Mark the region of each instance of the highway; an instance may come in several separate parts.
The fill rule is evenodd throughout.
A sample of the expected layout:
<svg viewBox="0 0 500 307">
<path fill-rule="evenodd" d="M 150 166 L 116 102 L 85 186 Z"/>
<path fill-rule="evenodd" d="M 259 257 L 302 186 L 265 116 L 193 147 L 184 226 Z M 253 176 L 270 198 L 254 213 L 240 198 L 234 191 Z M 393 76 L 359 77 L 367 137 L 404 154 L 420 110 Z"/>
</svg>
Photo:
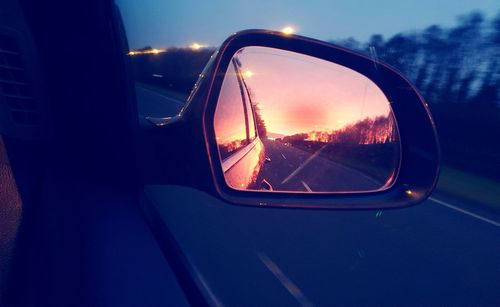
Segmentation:
<svg viewBox="0 0 500 307">
<path fill-rule="evenodd" d="M 313 154 L 286 144 L 282 142 L 266 139 L 262 140 L 264 145 L 266 156 L 271 160 L 264 164 L 257 181 L 260 182 L 264 179 L 270 183 L 274 190 L 279 191 L 325 192 L 340 191 L 367 191 L 379 189 L 383 184 L 368 176 L 358 171 L 334 162 L 325 158 L 320 155 L 321 149 Z"/>
<path fill-rule="evenodd" d="M 335 211 L 321 210 L 301 210 L 232 206 L 204 193 L 188 187 L 158 185 L 146 187 L 145 191 L 191 264 L 195 276 L 207 295 L 215 305 L 240 306 L 358 306 L 362 305 L 393 306 L 500 306 L 500 218 L 498 214 L 487 211 L 459 199 L 446 197 L 437 193 L 419 206 L 394 210 Z M 153 94 L 138 90 L 138 104 L 149 104 Z M 286 163 L 286 152 L 281 151 L 285 157 L 270 157 L 277 163 Z M 312 180 L 307 176 L 299 178 L 313 188 Z M 159 96 L 153 99 L 167 103 L 171 98 Z"/>
</svg>

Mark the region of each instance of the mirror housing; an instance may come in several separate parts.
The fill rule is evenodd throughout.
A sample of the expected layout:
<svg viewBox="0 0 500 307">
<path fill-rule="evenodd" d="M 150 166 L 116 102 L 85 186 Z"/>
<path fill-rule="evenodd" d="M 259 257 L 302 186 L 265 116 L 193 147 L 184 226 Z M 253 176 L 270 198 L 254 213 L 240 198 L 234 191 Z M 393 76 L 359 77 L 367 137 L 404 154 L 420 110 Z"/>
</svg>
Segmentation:
<svg viewBox="0 0 500 307">
<path fill-rule="evenodd" d="M 428 106 L 413 85 L 404 77 L 393 69 L 377 60 L 347 49 L 309 38 L 272 31 L 262 30 L 248 30 L 233 34 L 223 43 L 219 50 L 215 52 L 194 87 L 186 105 L 175 118 L 147 119 L 149 127 L 144 130 L 144 146 L 150 149 L 143 151 L 141 160 L 148 161 L 143 167 L 143 179 L 145 184 L 174 184 L 190 186 L 207 192 L 229 203 L 240 205 L 333 209 L 375 209 L 404 207 L 416 204 L 426 199 L 434 189 L 439 174 L 440 152 L 436 130 Z M 298 53 L 341 65 L 367 77 L 380 88 L 389 101 L 398 126 L 401 150 L 401 160 L 398 174 L 390 188 L 380 191 L 357 193 L 331 193 L 261 192 L 236 190 L 228 186 L 224 177 L 214 129 L 214 116 L 219 95 L 226 71 L 234 55 L 241 49 L 250 46 L 268 47 Z"/>
</svg>

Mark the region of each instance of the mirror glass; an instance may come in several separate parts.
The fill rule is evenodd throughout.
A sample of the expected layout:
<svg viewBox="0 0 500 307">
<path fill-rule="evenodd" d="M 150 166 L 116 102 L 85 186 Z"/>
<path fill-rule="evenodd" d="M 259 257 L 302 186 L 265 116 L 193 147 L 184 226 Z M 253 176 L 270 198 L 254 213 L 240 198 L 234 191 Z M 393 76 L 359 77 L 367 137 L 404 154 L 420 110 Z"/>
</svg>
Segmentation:
<svg viewBox="0 0 500 307">
<path fill-rule="evenodd" d="M 216 107 L 214 122 L 215 135 L 219 151 L 222 170 L 227 184 L 234 189 L 245 190 L 287 192 L 365 192 L 382 190 L 391 186 L 397 173 L 400 157 L 400 144 L 397 126 L 388 99 L 375 83 L 363 75 L 349 68 L 327 61 L 298 53 L 265 47 L 247 47 L 238 51 L 232 59 L 226 71 Z"/>
</svg>

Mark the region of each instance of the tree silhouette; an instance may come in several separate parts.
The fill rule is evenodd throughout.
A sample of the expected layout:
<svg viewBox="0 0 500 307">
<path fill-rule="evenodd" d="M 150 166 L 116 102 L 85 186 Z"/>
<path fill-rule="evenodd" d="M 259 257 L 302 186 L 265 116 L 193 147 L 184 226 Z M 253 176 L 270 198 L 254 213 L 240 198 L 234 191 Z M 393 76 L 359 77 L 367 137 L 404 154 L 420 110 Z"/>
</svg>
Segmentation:
<svg viewBox="0 0 500 307">
<path fill-rule="evenodd" d="M 500 180 L 500 142 L 492 141 L 498 138 L 500 128 L 500 10 L 492 20 L 486 20 L 482 13 L 475 11 L 460 17 L 456 26 L 449 28 L 433 25 L 421 31 L 399 33 L 385 40 L 381 35 L 372 35 L 366 44 L 354 44 L 351 40 L 339 41 L 338 44 L 347 43 L 347 47 L 354 47 L 370 56 L 374 56 L 403 72 L 416 86 L 430 105 L 440 134 L 445 162 L 460 168 L 471 170 Z"/>
</svg>

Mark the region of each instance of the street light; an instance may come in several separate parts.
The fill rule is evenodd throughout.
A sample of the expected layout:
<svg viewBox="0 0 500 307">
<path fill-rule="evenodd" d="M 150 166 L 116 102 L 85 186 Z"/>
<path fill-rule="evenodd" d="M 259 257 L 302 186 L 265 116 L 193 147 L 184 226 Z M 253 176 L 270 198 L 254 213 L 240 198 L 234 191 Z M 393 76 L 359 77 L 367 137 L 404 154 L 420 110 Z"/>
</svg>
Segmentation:
<svg viewBox="0 0 500 307">
<path fill-rule="evenodd" d="M 288 35 L 294 34 L 296 32 L 294 28 L 290 26 L 287 26 L 285 27 L 281 30 L 283 34 Z"/>
</svg>

